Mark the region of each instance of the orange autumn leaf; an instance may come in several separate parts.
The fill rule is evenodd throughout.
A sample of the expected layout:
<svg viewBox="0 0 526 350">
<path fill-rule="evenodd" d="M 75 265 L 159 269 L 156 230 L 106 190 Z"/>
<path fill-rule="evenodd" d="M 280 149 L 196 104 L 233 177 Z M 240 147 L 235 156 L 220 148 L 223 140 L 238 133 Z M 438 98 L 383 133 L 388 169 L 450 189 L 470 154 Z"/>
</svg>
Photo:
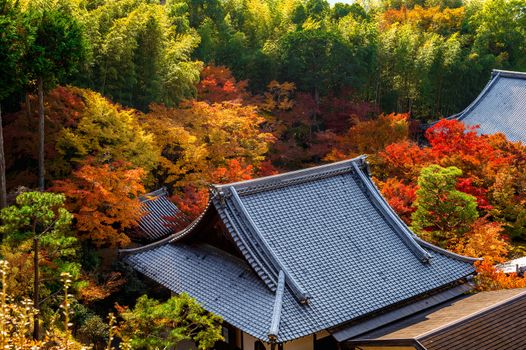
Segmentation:
<svg viewBox="0 0 526 350">
<path fill-rule="evenodd" d="M 121 247 L 131 242 L 124 232 L 136 226 L 141 216 L 140 207 L 138 196 L 145 192 L 141 180 L 144 176 L 144 172 L 141 168 L 129 169 L 126 164 L 118 163 L 100 165 L 86 165 L 75 171 L 69 179 L 55 181 L 51 190 L 57 192 L 63 192 L 67 198 L 66 206 L 74 215 L 76 227 L 78 231 L 79 238 L 90 241 L 97 246 L 114 246 Z"/>
</svg>

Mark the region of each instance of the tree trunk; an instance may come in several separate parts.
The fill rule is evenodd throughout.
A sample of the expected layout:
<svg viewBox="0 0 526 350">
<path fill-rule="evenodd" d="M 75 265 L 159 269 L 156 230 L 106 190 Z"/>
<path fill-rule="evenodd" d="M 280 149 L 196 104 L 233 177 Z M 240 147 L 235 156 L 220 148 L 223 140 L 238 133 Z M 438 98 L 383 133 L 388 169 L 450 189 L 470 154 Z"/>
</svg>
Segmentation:
<svg viewBox="0 0 526 350">
<path fill-rule="evenodd" d="M 45 167 L 44 162 L 45 154 L 44 150 L 45 132 L 44 128 L 45 124 L 43 88 L 43 81 L 42 77 L 39 77 L 38 82 L 38 94 L 39 116 L 39 146 L 38 165 L 39 187 L 40 191 L 44 191 L 45 187 Z"/>
<path fill-rule="evenodd" d="M 40 304 L 39 291 L 39 281 L 40 283 L 39 276 L 39 240 L 36 236 L 33 241 L 34 259 L 34 277 L 33 296 L 33 300 L 34 308 L 39 312 L 35 315 L 34 322 L 33 336 L 34 340 L 40 340 L 40 326 L 39 322 L 40 318 L 39 311 L 40 313 L 40 309 L 39 302 Z"/>
<path fill-rule="evenodd" d="M 25 96 L 25 100 L 26 114 L 28 120 L 31 120 L 31 106 L 30 97 L 29 93 L 26 92 Z"/>
<path fill-rule="evenodd" d="M 3 128 L 2 122 L 3 124 L 1 106 L 0 104 L 0 209 L 7 207 L 7 198 L 6 179 L 5 158 L 4 151 Z"/>
</svg>

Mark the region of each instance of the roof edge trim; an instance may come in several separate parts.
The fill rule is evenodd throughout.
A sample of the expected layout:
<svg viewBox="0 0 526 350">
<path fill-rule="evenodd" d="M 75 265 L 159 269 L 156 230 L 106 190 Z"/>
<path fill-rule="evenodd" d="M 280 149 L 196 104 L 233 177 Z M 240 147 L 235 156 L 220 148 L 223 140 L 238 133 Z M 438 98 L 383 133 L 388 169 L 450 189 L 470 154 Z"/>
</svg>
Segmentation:
<svg viewBox="0 0 526 350">
<path fill-rule="evenodd" d="M 473 263 L 477 261 L 481 261 L 484 259 L 482 258 L 475 258 L 461 255 L 439 247 L 432 244 L 424 240 L 417 236 L 414 236 L 414 240 L 420 245 L 424 247 L 439 253 L 458 260 L 470 263 Z"/>
<path fill-rule="evenodd" d="M 275 299 L 272 316 L 272 320 L 268 336 L 271 341 L 274 342 L 276 341 L 278 337 L 283 299 L 285 283 L 285 275 L 283 271 L 284 270 L 280 270 L 278 280 L 278 286 L 277 286 Z"/>
<path fill-rule="evenodd" d="M 525 79 L 526 79 L 526 72 L 514 71 L 505 70 L 497 69 L 493 69 L 492 72 L 492 77 L 498 74 L 499 75 L 502 77 L 508 78 Z"/>
<path fill-rule="evenodd" d="M 414 236 L 415 236 L 406 225 L 388 204 L 368 175 L 364 174 L 363 169 L 355 162 L 351 162 L 357 174 L 369 193 L 371 194 L 371 198 L 387 221 L 391 223 L 395 231 L 406 245 L 419 260 L 424 263 L 428 263 L 432 256 L 427 252 L 415 241 Z M 366 164 L 365 157 L 360 158 L 362 167 Z"/>
<path fill-rule="evenodd" d="M 466 114 L 473 110 L 494 85 L 501 75 L 501 71 L 493 71 L 497 73 L 492 73 L 492 77 L 488 83 L 486 85 L 478 96 L 473 100 L 471 104 L 466 107 L 463 111 L 454 116 L 454 118 L 460 121 L 466 116 Z"/>
<path fill-rule="evenodd" d="M 253 268 L 256 273 L 263 281 L 271 291 L 276 291 L 279 276 L 277 271 L 271 270 L 274 268 L 257 249 L 253 246 L 253 242 L 257 240 L 259 245 L 260 243 L 258 238 L 245 237 L 242 226 L 247 226 L 246 222 L 230 214 L 229 211 L 239 211 L 236 207 L 236 205 L 225 201 L 224 206 L 229 210 L 224 210 L 223 214 L 228 223 L 227 228 L 235 242 L 248 264 Z"/>
</svg>

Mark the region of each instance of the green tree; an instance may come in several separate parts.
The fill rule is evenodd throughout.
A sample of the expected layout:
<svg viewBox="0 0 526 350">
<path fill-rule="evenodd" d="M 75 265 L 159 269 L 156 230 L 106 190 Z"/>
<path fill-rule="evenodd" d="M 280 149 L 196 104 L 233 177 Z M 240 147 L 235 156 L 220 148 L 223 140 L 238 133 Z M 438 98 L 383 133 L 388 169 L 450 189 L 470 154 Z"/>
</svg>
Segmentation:
<svg viewBox="0 0 526 350">
<path fill-rule="evenodd" d="M 308 16 L 312 19 L 316 21 L 321 21 L 326 18 L 330 11 L 330 4 L 325 0 L 307 0 L 305 4 L 305 9 Z"/>
<path fill-rule="evenodd" d="M 63 271 L 68 271 L 78 275 L 78 265 L 71 263 L 67 258 L 75 255 L 75 250 L 73 246 L 76 242 L 76 238 L 68 235 L 72 216 L 64 207 L 65 195 L 58 194 L 35 192 L 26 192 L 19 195 L 16 199 L 16 204 L 3 209 L 0 213 L 0 218 L 3 224 L 0 228 L 0 232 L 4 235 L 2 244 L 5 256 L 6 251 L 29 249 L 33 256 L 33 304 L 38 311 L 41 306 L 40 291 L 45 280 L 41 274 L 41 265 L 46 259 L 50 265 L 49 259 L 54 257 L 51 262 Z M 34 339 L 40 339 L 40 327 L 39 318 L 36 317 L 34 323 Z"/>
<path fill-rule="evenodd" d="M 206 311 L 193 299 L 185 293 L 180 295 L 172 297 L 167 301 L 162 303 L 145 295 L 141 296 L 132 310 L 125 309 L 120 315 L 124 320 L 120 327 L 120 336 L 134 348 L 139 349 L 150 349 L 171 348 L 183 340 L 190 340 L 196 343 L 197 347 L 202 350 L 209 349 L 218 341 L 223 339 L 222 335 L 221 318 Z"/>
<path fill-rule="evenodd" d="M 526 69 L 526 1 L 522 0 L 490 0 L 482 2 L 481 8 L 470 18 L 471 25 L 475 28 L 474 42 L 472 48 L 473 53 L 483 60 L 488 58 L 492 61 L 493 65 L 504 68 L 520 70 L 522 71 Z"/>
<path fill-rule="evenodd" d="M 20 32 L 20 8 L 19 3 L 11 0 L 0 0 L 0 78 L 0 117 L 0 208 L 4 208 L 7 204 L 6 176 L 3 133 L 2 106 L 2 101 L 17 89 L 20 85 L 21 81 L 20 70 L 20 62 L 23 52 L 24 46 L 24 39 Z"/>
<path fill-rule="evenodd" d="M 94 30 L 89 36 L 93 42 L 94 59 L 91 77 L 92 81 L 88 85 L 119 102 L 145 111 L 150 103 L 163 103 L 172 105 L 195 95 L 195 85 L 198 81 L 202 63 L 191 60 L 191 54 L 199 43 L 199 37 L 196 32 L 188 27 L 186 18 L 181 12 L 185 8 L 179 3 L 164 5 L 155 4 L 148 1 L 136 1 L 123 7 L 111 2 L 105 3 L 86 14 L 86 23 L 93 23 L 98 30 Z M 109 23 L 108 16 L 114 16 Z"/>
<path fill-rule="evenodd" d="M 76 20 L 65 2 L 51 3 L 34 1 L 28 4 L 28 8 L 25 13 L 25 19 L 30 36 L 29 46 L 24 59 L 25 63 L 24 72 L 28 76 L 28 80 L 35 82 L 38 95 L 39 117 L 39 184 L 40 190 L 44 190 L 45 186 L 44 144 L 45 130 L 44 92 L 76 71 L 84 62 L 87 50 L 87 44 L 80 23 Z"/>
<path fill-rule="evenodd" d="M 314 96 L 317 103 L 319 103 L 320 94 L 324 94 L 330 91 L 337 91 L 342 87 L 351 85 L 356 86 L 360 80 L 356 73 L 355 58 L 351 49 L 339 35 L 318 29 L 288 33 L 278 41 L 277 55 L 280 66 L 280 80 L 291 81 L 295 83 L 300 90 L 311 92 Z"/>
<path fill-rule="evenodd" d="M 442 246 L 446 246 L 449 240 L 461 236 L 470 230 L 471 226 L 478 217 L 476 197 L 455 189 L 458 178 L 462 175 L 462 171 L 455 167 L 444 168 L 438 165 L 432 165 L 421 170 L 418 182 L 419 188 L 416 193 L 416 200 L 414 203 L 416 210 L 412 215 L 412 228 L 421 235 L 429 238 Z"/>
</svg>

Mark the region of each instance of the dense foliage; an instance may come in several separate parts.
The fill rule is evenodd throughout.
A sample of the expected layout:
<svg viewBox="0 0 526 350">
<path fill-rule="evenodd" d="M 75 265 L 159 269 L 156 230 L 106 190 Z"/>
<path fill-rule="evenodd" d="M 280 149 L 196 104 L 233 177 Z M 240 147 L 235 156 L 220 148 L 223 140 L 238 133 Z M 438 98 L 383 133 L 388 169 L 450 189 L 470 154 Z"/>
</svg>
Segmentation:
<svg viewBox="0 0 526 350">
<path fill-rule="evenodd" d="M 422 238 L 461 254 L 485 258 L 478 265 L 479 289 L 526 287 L 526 280 L 498 272 L 493 265 L 523 252 L 526 239 L 526 146 L 506 140 L 503 135 L 481 136 L 458 121 L 443 120 L 435 124 L 422 135 L 422 125 L 460 111 L 479 93 L 493 68 L 526 70 L 526 0 L 462 0 L 409 1 L 389 0 L 330 5 L 326 0 L 19 0 L 0 0 L 0 127 L 0 207 L 11 204 L 0 213 L 0 257 L 9 263 L 11 274 L 1 265 L 2 284 L 0 325 L 10 333 L 10 340 L 0 337 L 3 347 L 29 346 L 81 348 L 82 344 L 111 350 L 114 337 L 125 341 L 121 347 L 142 348 L 170 347 L 179 340 L 194 340 L 203 350 L 221 339 L 220 319 L 207 313 L 187 295 L 169 298 L 146 285 L 117 259 L 115 249 L 129 245 L 141 214 L 139 197 L 164 185 L 174 202 L 191 219 L 198 216 L 208 202 L 209 184 L 234 182 L 368 153 L 373 174 L 382 193 L 404 221 Z M 21 317 L 28 324 L 15 335 L 11 325 Z M 109 308 L 117 302 L 118 315 L 105 322 Z M 146 292 L 168 300 L 163 302 L 139 294 Z M 57 314 L 60 305 L 70 311 Z"/>
</svg>

